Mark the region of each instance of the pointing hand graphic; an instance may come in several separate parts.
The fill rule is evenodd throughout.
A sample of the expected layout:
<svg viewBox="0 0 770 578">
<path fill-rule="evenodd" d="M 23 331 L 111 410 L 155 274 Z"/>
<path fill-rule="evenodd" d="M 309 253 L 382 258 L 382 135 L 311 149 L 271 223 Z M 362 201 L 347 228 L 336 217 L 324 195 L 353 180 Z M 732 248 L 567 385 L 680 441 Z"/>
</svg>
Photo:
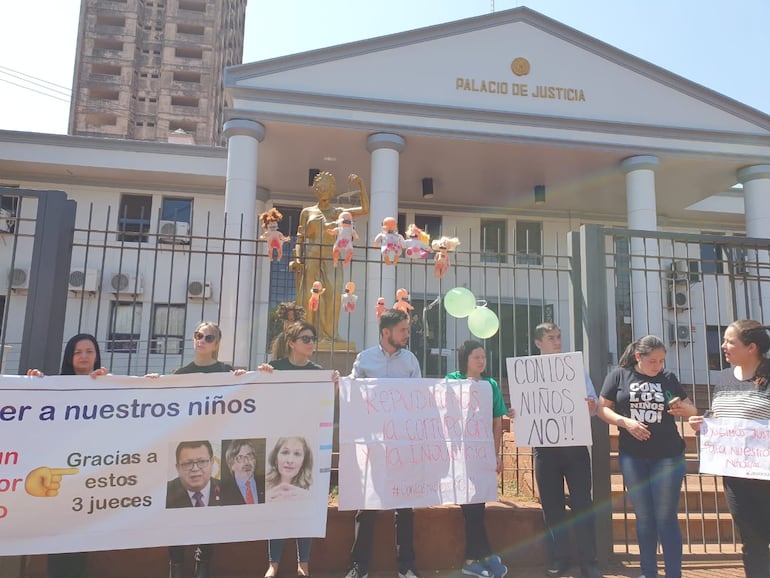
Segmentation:
<svg viewBox="0 0 770 578">
<path fill-rule="evenodd" d="M 79 472 L 79 468 L 51 468 L 43 466 L 31 471 L 27 476 L 25 482 L 25 489 L 28 494 L 35 497 L 53 497 L 57 496 L 60 488 L 63 476 L 68 475 L 74 475 Z"/>
</svg>

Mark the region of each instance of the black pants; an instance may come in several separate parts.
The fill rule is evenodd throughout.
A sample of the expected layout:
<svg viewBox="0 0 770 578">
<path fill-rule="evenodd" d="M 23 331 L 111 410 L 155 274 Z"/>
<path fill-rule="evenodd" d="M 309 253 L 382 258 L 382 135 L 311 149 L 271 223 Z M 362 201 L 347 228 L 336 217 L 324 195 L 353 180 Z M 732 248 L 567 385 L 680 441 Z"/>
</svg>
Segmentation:
<svg viewBox="0 0 770 578">
<path fill-rule="evenodd" d="M 475 503 L 473 504 L 462 504 L 461 508 L 464 516 L 466 541 L 465 556 L 466 560 L 478 560 L 488 557 L 492 552 L 488 540 L 485 524 L 485 503 Z"/>
<path fill-rule="evenodd" d="M 746 578 L 768 578 L 770 574 L 770 556 L 769 552 L 770 540 L 770 481 L 763 480 L 728 477 L 723 477 L 725 494 L 731 514 L 739 530 L 743 547 L 743 559 Z"/>
<path fill-rule="evenodd" d="M 87 575 L 87 557 L 86 553 L 63 553 L 59 554 L 50 554 L 47 556 L 48 578 L 85 578 Z"/>
<path fill-rule="evenodd" d="M 209 544 L 195 546 L 195 559 L 196 563 L 209 564 L 213 555 L 213 545 Z M 169 556 L 171 564 L 180 564 L 184 562 L 185 552 L 185 546 L 169 546 Z"/>
<path fill-rule="evenodd" d="M 368 573 L 373 541 L 374 526 L 378 510 L 358 510 L 355 517 L 355 535 L 351 555 L 353 563 L 357 565 L 363 573 Z M 395 521 L 397 556 L 400 571 L 405 571 L 413 567 L 415 556 L 413 545 L 413 510 L 409 508 L 395 509 Z"/>
<path fill-rule="evenodd" d="M 569 530 L 574 529 L 580 565 L 585 567 L 596 563 L 596 541 L 592 497 L 591 499 L 592 480 L 589 454 L 587 447 L 546 447 L 534 449 L 535 473 L 540 495 L 546 529 L 546 544 L 549 560 L 553 563 L 567 567 L 570 556 Z M 566 512 L 566 499 L 564 489 L 565 479 L 569 488 L 571 515 L 571 519 L 568 524 Z"/>
</svg>

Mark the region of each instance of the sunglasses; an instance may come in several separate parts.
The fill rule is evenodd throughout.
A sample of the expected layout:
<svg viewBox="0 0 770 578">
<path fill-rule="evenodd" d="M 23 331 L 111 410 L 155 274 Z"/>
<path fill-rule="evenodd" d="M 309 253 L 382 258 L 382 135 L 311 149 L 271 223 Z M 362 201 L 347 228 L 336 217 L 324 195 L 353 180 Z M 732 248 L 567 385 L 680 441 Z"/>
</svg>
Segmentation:
<svg viewBox="0 0 770 578">
<path fill-rule="evenodd" d="M 299 341 L 301 340 L 304 344 L 308 344 L 312 342 L 317 342 L 317 338 L 318 337 L 314 336 L 303 335 L 295 339 L 295 341 Z"/>
<path fill-rule="evenodd" d="M 204 335 L 204 334 L 200 332 L 196 332 L 195 334 L 194 332 L 194 338 L 197 342 L 199 340 L 203 340 L 207 343 L 214 343 L 216 340 L 216 336 L 212 334 Z"/>
</svg>

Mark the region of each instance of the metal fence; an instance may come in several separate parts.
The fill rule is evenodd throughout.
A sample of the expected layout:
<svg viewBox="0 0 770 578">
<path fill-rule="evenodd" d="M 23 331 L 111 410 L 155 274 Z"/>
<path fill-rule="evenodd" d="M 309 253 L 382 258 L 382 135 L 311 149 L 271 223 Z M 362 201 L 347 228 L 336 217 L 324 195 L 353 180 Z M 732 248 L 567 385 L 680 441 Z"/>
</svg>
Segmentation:
<svg viewBox="0 0 770 578">
<path fill-rule="evenodd" d="M 413 306 L 411 343 L 426 376 L 440 376 L 457 368 L 456 350 L 470 336 L 466 320 L 449 316 L 441 299 L 451 287 L 466 287 L 499 316 L 499 333 L 484 341 L 490 373 L 498 378 L 507 397 L 505 358 L 536 353 L 532 337 L 535 326 L 549 320 L 561 326 L 565 346 L 584 351 L 596 390 L 628 342 L 649 332 L 658 333 L 669 345 L 667 368 L 675 371 L 700 410 L 708 407 L 716 372 L 725 365 L 719 347 L 724 328 L 734 319 L 748 317 L 765 320 L 770 291 L 767 242 L 733 236 L 654 233 L 585 226 L 578 232 L 550 232 L 514 251 L 506 251 L 504 239 L 487 239 L 478 231 L 463 228 L 440 233 L 459 236 L 464 242 L 451 256 L 452 264 L 446 278 L 434 278 L 432 260 L 403 258 L 394 269 L 395 286 L 408 288 Z M 268 258 L 265 244 L 226 236 L 221 219 L 211 214 L 194 216 L 195 228 L 165 227 L 161 220 L 152 232 L 143 218 L 138 225 L 112 211 L 80 206 L 77 226 L 66 227 L 65 205 L 42 207 L 50 202 L 45 195 L 3 190 L 4 213 L 0 214 L 0 264 L 9 274 L 0 290 L 0 360 L 7 374 L 45 363 L 54 374 L 67 336 L 81 332 L 93 333 L 99 341 L 105 366 L 122 374 L 168 373 L 192 358 L 191 329 L 202 320 L 218 321 L 222 316 L 222 288 L 241 280 L 229 276 L 226 260 L 237 259 L 236 275 L 252 270 L 250 305 L 236 314 L 239 327 L 222 327 L 231 340 L 248 339 L 248 368 L 267 360 L 270 340 L 282 324 L 273 316 L 279 303 L 296 299 L 289 244 L 279 262 Z M 717 478 L 697 474 L 697 445 L 682 425 L 688 440 L 688 472 L 682 504 L 682 522 L 689 548 L 694 551 L 713 543 L 734 552 L 735 535 Z M 605 530 L 633 550 L 633 519 L 614 460 L 615 450 L 603 424 L 593 423 L 595 498 L 600 507 L 613 505 L 615 514 L 606 517 Z M 327 366 L 348 370 L 352 354 L 366 346 L 365 325 L 376 323 L 374 305 L 361 298 L 354 312 L 340 314 L 340 336 L 347 344 L 347 351 L 335 352 L 325 362 Z M 537 497 L 530 449 L 506 443 L 502 484 L 506 489 Z M 377 252 L 364 246 L 374 237 L 364 226 L 358 230 L 362 240 L 350 265 L 338 269 L 346 280 L 355 280 L 360 293 L 367 296 L 367 270 L 383 266 Z M 282 228 L 285 235 L 294 236 L 299 208 L 286 207 Z"/>
</svg>

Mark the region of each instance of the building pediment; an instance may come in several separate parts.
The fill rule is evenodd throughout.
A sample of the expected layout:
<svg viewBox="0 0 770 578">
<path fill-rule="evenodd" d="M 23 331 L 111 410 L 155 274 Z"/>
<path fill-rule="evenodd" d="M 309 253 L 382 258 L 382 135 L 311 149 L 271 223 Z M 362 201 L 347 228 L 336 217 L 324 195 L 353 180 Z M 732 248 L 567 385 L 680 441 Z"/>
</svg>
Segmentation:
<svg viewBox="0 0 770 578">
<path fill-rule="evenodd" d="M 424 116 L 451 118 L 488 114 L 496 121 L 531 119 L 534 124 L 545 119 L 560 119 L 562 128 L 593 122 L 616 126 L 618 132 L 664 127 L 667 131 L 697 131 L 762 136 L 770 135 L 770 117 L 708 89 L 666 71 L 526 8 L 517 9 L 354 43 L 228 68 L 225 82 L 233 109 L 273 112 L 276 99 L 283 97 L 287 105 L 338 108 L 340 121 L 350 117 L 347 108 L 390 113 L 417 110 Z M 327 120 L 333 123 L 334 113 Z"/>
</svg>

